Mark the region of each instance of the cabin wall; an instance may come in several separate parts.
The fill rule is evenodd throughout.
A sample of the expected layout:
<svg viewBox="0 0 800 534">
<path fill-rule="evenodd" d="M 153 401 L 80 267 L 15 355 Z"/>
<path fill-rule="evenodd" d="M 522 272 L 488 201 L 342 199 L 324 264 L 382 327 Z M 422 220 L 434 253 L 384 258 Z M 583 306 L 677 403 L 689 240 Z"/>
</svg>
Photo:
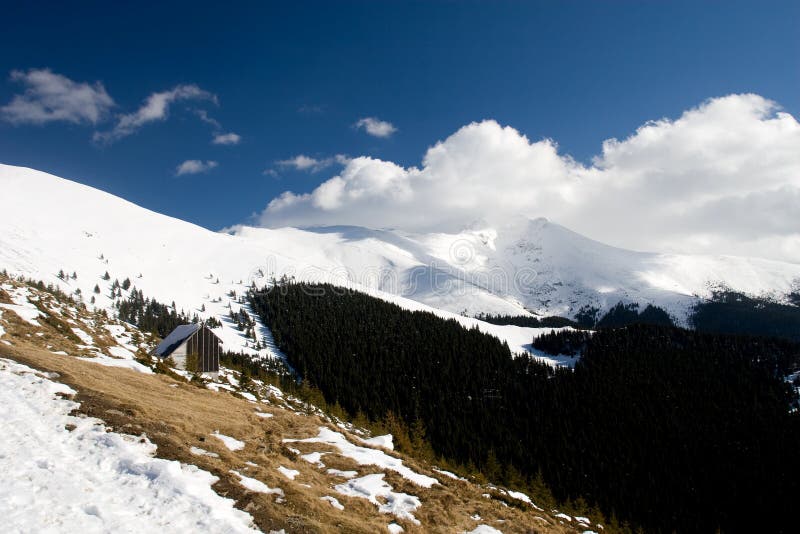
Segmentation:
<svg viewBox="0 0 800 534">
<path fill-rule="evenodd" d="M 186 370 L 187 342 L 183 342 L 179 347 L 174 350 L 170 356 L 175 363 L 175 366 L 177 369 Z"/>
<path fill-rule="evenodd" d="M 201 328 L 185 342 L 187 354 L 197 354 L 198 372 L 205 373 L 217 373 L 219 370 L 219 359 L 221 351 L 221 344 L 219 339 L 207 328 Z"/>
</svg>

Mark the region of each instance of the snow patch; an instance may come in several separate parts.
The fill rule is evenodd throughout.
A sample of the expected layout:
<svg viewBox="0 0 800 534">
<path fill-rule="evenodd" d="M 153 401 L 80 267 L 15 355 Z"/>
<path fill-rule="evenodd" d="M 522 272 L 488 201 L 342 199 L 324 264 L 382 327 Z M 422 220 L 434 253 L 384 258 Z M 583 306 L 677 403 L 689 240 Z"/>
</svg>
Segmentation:
<svg viewBox="0 0 800 534">
<path fill-rule="evenodd" d="M 240 485 L 253 492 L 268 494 L 275 494 L 283 496 L 285 492 L 280 488 L 271 488 L 259 480 L 243 475 L 237 471 L 231 470 L 230 472 L 238 477 Z"/>
<path fill-rule="evenodd" d="M 432 468 L 433 471 L 440 474 L 452 479 L 457 480 L 463 481 L 467 481 L 467 479 L 463 477 L 461 477 L 451 472 L 444 470 L 443 470 L 436 468 Z"/>
<path fill-rule="evenodd" d="M 319 427 L 317 437 L 302 439 L 283 439 L 284 442 L 320 443 L 332 445 L 339 449 L 341 455 L 352 459 L 360 465 L 373 465 L 396 472 L 408 480 L 422 487 L 429 488 L 439 482 L 434 478 L 417 473 L 405 466 L 401 460 L 391 456 L 380 450 L 357 446 L 348 441 L 342 434 L 325 427 Z"/>
<path fill-rule="evenodd" d="M 240 450 L 244 448 L 246 444 L 244 442 L 223 434 L 221 434 L 217 431 L 216 431 L 210 435 L 216 438 L 223 442 L 223 443 L 229 450 L 234 451 Z"/>
<path fill-rule="evenodd" d="M 190 448 L 190 452 L 195 455 L 202 456 L 206 456 L 215 458 L 219 458 L 219 455 L 216 453 L 204 450 L 204 449 L 193 446 Z"/>
<path fill-rule="evenodd" d="M 324 496 L 319 499 L 323 500 L 328 501 L 333 507 L 339 510 L 344 510 L 344 506 L 334 497 L 330 496 Z"/>
<path fill-rule="evenodd" d="M 366 499 L 376 505 L 381 513 L 392 514 L 401 519 L 406 519 L 418 525 L 419 521 L 414 517 L 413 512 L 422 505 L 418 497 L 409 494 L 393 492 L 391 486 L 383 480 L 385 473 L 367 475 L 356 479 L 352 479 L 345 483 L 335 486 L 335 490 L 343 495 Z M 376 499 L 381 496 L 386 502 L 383 504 Z"/>
<path fill-rule="evenodd" d="M 113 358 L 102 355 L 99 355 L 91 358 L 79 357 L 77 359 L 98 364 L 105 366 L 112 367 L 124 368 L 145 374 L 153 374 L 152 369 L 134 360 Z"/>
<path fill-rule="evenodd" d="M 276 469 L 287 478 L 290 480 L 294 480 L 300 473 L 299 471 L 287 468 L 283 466 L 280 466 Z"/>
<path fill-rule="evenodd" d="M 315 464 L 319 468 L 324 468 L 325 464 L 321 461 L 321 457 L 328 453 L 320 452 L 314 452 L 302 455 L 299 457 L 309 463 Z"/>
<path fill-rule="evenodd" d="M 368 439 L 358 438 L 365 444 L 371 446 L 384 448 L 390 450 L 394 450 L 393 441 L 393 437 L 390 433 L 386 435 L 376 436 Z"/>
<path fill-rule="evenodd" d="M 357 471 L 349 470 L 342 470 L 330 468 L 327 471 L 328 474 L 335 476 L 337 476 L 348 479 L 356 477 L 358 475 Z"/>
<path fill-rule="evenodd" d="M 108 351 L 110 355 L 117 358 L 128 359 L 133 359 L 135 355 L 129 350 L 121 346 L 113 346 L 108 348 Z"/>
<path fill-rule="evenodd" d="M 467 532 L 465 530 L 464 534 L 501 534 L 503 532 L 491 526 L 487 525 L 480 525 L 471 531 Z"/>
<path fill-rule="evenodd" d="M 50 380 L 45 374 L 10 360 L 0 359 L 0 405 L 4 406 L 4 429 L 0 436 L 0 470 L 3 474 L 3 483 L 0 487 L 0 513 L 6 531 L 39 532 L 52 530 L 78 532 L 112 532 L 116 531 L 157 532 L 162 531 L 226 533 L 254 533 L 250 515 L 235 508 L 233 500 L 220 497 L 210 487 L 218 478 L 194 466 L 152 457 L 156 447 L 145 439 L 109 432 L 101 420 L 68 415 L 80 405 L 57 395 L 76 393 L 67 386 Z"/>
<path fill-rule="evenodd" d="M 94 346 L 94 341 L 93 337 L 86 332 L 80 328 L 76 327 L 72 327 L 73 333 L 81 339 L 82 343 L 88 346 Z"/>
</svg>

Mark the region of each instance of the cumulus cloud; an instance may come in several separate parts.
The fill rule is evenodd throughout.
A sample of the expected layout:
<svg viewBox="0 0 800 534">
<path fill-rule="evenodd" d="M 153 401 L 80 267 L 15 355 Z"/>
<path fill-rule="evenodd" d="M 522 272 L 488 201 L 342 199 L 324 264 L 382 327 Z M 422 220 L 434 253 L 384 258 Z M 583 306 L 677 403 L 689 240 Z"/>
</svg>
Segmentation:
<svg viewBox="0 0 800 534">
<path fill-rule="evenodd" d="M 221 133 L 215 134 L 212 140 L 212 144 L 223 145 L 234 145 L 238 144 L 241 140 L 241 136 L 235 133 L 231 132 L 229 133 Z"/>
<path fill-rule="evenodd" d="M 614 245 L 643 250 L 753 255 L 800 262 L 800 123 L 774 102 L 754 94 L 737 94 L 709 100 L 675 118 L 650 121 L 626 138 L 605 140 L 600 153 L 586 166 L 559 152 L 556 142 L 548 139 L 532 141 L 513 128 L 490 121 L 469 124 L 427 150 L 419 167 L 403 167 L 394 163 L 368 157 L 352 158 L 339 173 L 306 194 L 286 192 L 271 201 L 259 217 L 265 226 L 351 224 L 374 227 L 394 227 L 409 231 L 456 231 L 477 223 L 501 226 L 524 217 L 547 217 L 585 235 Z"/>
<path fill-rule="evenodd" d="M 314 173 L 325 169 L 334 164 L 346 165 L 351 159 L 347 156 L 342 154 L 338 154 L 334 156 L 321 159 L 319 159 L 301 154 L 292 158 L 284 160 L 280 160 L 275 163 L 280 167 L 285 168 L 289 168 L 300 171 L 305 171 Z"/>
<path fill-rule="evenodd" d="M 199 160 L 186 160 L 177 166 L 175 173 L 178 176 L 189 174 L 196 174 L 210 171 L 212 169 L 218 166 L 218 162 L 209 160 L 205 161 Z"/>
<path fill-rule="evenodd" d="M 145 125 L 152 122 L 165 120 L 168 116 L 170 106 L 177 101 L 194 100 L 207 100 L 216 103 L 218 97 L 194 85 L 178 85 L 171 90 L 153 93 L 149 96 L 138 110 L 129 114 L 121 115 L 113 129 L 107 132 L 95 132 L 93 139 L 98 142 L 112 142 L 132 134 Z"/>
<path fill-rule="evenodd" d="M 397 128 L 389 122 L 378 119 L 374 117 L 366 117 L 358 120 L 353 126 L 357 129 L 363 129 L 370 135 L 381 138 L 387 138 L 397 131 Z"/>
<path fill-rule="evenodd" d="M 8 104 L 0 108 L 0 116 L 3 120 L 16 124 L 41 124 L 58 121 L 68 122 L 78 124 L 82 123 L 95 124 L 103 120 L 114 105 L 114 101 L 106 91 L 102 83 L 97 82 L 93 84 L 76 82 L 62 75 L 54 73 L 48 69 L 32 69 L 25 72 L 16 70 L 11 72 L 10 79 L 25 86 L 24 94 L 15 95 Z"/>
</svg>

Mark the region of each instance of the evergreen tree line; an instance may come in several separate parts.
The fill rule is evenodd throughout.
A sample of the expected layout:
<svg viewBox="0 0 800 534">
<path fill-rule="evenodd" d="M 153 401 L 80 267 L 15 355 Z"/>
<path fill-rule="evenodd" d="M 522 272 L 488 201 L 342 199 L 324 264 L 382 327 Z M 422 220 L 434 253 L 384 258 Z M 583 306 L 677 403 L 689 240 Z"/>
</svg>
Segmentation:
<svg viewBox="0 0 800 534">
<path fill-rule="evenodd" d="M 790 304 L 781 304 L 768 299 L 751 297 L 733 291 L 720 291 L 714 293 L 712 299 L 696 304 L 689 322 L 697 330 L 712 332 L 780 337 L 800 342 L 800 296 L 797 292 L 789 295 Z"/>
<path fill-rule="evenodd" d="M 129 298 L 118 301 L 117 306 L 119 318 L 124 321 L 137 326 L 140 330 L 158 335 L 162 339 L 180 325 L 192 323 L 196 323 L 200 320 L 197 315 L 190 317 L 183 311 L 177 312 L 174 302 L 171 307 L 153 299 L 145 298 L 142 291 L 132 288 Z"/>
<path fill-rule="evenodd" d="M 706 334 L 666 326 L 638 324 L 621 329 L 606 328 L 581 341 L 583 352 L 574 370 L 552 368 L 525 356 L 513 357 L 507 345 L 490 336 L 429 313 L 408 311 L 367 295 L 331 286 L 287 283 L 249 294 L 254 309 L 271 328 L 276 342 L 302 377 L 320 390 L 327 404 L 341 406 L 351 417 L 381 420 L 391 413 L 417 440 L 421 436 L 439 458 L 480 470 L 494 481 L 533 491 L 543 480 L 559 501 L 595 505 L 607 517 L 617 517 L 654 532 L 742 532 L 791 530 L 800 475 L 800 416 L 791 410 L 794 393 L 781 377 L 800 360 L 800 347 L 787 341 Z"/>
<path fill-rule="evenodd" d="M 512 325 L 524 327 L 539 328 L 543 328 L 580 327 L 579 323 L 563 317 L 557 316 L 535 317 L 531 316 L 494 315 L 491 314 L 479 313 L 474 318 L 490 323 L 500 325 Z"/>
<path fill-rule="evenodd" d="M 553 331 L 537 336 L 533 338 L 532 343 L 533 347 L 552 355 L 566 355 L 573 356 L 582 352 L 591 337 L 592 333 L 584 330 L 565 330 Z"/>
<path fill-rule="evenodd" d="M 607 311 L 604 315 L 600 316 L 598 308 L 587 306 L 578 311 L 574 320 L 558 316 L 541 317 L 479 314 L 474 317 L 493 324 L 540 328 L 559 328 L 563 327 L 584 328 L 616 328 L 632 324 L 651 324 L 669 326 L 674 326 L 673 320 L 665 310 L 659 307 L 648 304 L 640 313 L 638 303 L 625 304 L 620 302 Z"/>
</svg>

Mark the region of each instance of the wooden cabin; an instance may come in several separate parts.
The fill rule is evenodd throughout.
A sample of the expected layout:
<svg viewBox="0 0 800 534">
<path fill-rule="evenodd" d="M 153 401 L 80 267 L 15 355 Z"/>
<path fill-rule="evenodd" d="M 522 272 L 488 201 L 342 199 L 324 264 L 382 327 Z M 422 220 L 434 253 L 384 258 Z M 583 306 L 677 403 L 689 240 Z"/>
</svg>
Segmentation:
<svg viewBox="0 0 800 534">
<path fill-rule="evenodd" d="M 152 354 L 161 358 L 172 358 L 177 369 L 206 374 L 216 374 L 219 370 L 219 358 L 222 351 L 222 342 L 206 325 L 196 324 L 190 324 L 177 326 L 157 347 Z"/>
</svg>

